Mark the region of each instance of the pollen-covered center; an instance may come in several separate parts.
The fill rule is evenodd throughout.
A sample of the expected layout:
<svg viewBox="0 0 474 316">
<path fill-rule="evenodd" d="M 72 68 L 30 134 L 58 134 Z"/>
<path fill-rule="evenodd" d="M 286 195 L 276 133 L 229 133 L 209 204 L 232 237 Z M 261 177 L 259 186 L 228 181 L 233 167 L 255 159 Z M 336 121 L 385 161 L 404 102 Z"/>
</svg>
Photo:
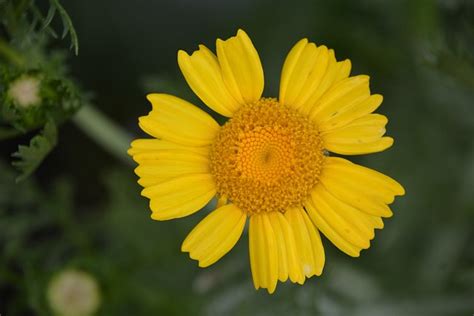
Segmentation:
<svg viewBox="0 0 474 316">
<path fill-rule="evenodd" d="M 261 212 L 279 211 L 283 212 L 290 207 L 300 205 L 317 183 L 324 157 L 321 139 L 317 130 L 313 123 L 296 111 L 279 103 L 276 99 L 263 98 L 256 102 L 242 107 L 220 130 L 212 147 L 210 156 L 211 170 L 216 182 L 218 195 L 228 199 L 249 214 Z"/>
</svg>

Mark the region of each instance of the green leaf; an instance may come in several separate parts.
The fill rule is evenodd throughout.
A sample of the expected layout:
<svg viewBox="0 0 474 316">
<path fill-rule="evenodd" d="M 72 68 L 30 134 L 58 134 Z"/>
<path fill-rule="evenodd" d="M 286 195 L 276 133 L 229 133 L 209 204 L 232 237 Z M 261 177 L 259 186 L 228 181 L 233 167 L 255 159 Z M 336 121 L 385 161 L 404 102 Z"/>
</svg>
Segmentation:
<svg viewBox="0 0 474 316">
<path fill-rule="evenodd" d="M 55 6 L 51 6 L 48 11 L 47 15 L 43 22 L 43 25 L 41 29 L 42 30 L 46 29 L 50 24 L 52 21 L 54 17 L 56 12 L 56 8 Z"/>
<path fill-rule="evenodd" d="M 68 33 L 70 34 L 71 42 L 70 48 L 74 48 L 74 51 L 77 56 L 78 54 L 79 46 L 78 41 L 78 37 L 70 17 L 66 11 L 63 7 L 59 2 L 59 0 L 50 0 L 50 2 L 51 6 L 55 7 L 57 10 L 61 18 L 63 25 L 63 31 L 62 38 L 64 38 Z"/>
<path fill-rule="evenodd" d="M 20 145 L 17 152 L 13 153 L 12 156 L 19 159 L 12 162 L 12 165 L 18 169 L 22 173 L 16 178 L 16 182 L 19 182 L 25 179 L 34 172 L 45 158 L 57 144 L 57 129 L 55 123 L 52 121 L 48 121 L 44 127 L 42 133 L 37 135 L 32 138 L 28 146 Z"/>
</svg>

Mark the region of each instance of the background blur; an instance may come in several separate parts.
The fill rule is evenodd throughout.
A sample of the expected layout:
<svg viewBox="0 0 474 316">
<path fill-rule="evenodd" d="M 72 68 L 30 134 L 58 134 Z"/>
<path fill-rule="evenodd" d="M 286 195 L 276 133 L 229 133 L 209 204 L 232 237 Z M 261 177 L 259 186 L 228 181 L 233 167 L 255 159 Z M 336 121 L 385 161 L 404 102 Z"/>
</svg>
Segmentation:
<svg viewBox="0 0 474 316">
<path fill-rule="evenodd" d="M 19 183 L 14 182 L 18 172 L 11 166 L 12 154 L 21 143 L 26 145 L 44 123 L 28 125 L 17 137 L 3 137 L 0 147 L 0 315 L 49 315 L 53 313 L 47 298 L 50 281 L 62 271 L 73 268 L 86 272 L 97 282 L 100 294 L 99 315 L 473 315 L 474 306 L 474 0 L 424 0 L 300 1 L 136 0 L 64 1 L 62 4 L 71 18 L 79 39 L 79 55 L 69 50 L 70 38 L 54 39 L 36 25 L 21 33 L 8 31 L 12 24 L 2 20 L 0 55 L 3 71 L 0 93 L 6 94 L 9 85 L 24 72 L 44 71 L 58 51 L 67 57 L 52 64 L 50 75 L 61 84 L 71 83 L 72 94 L 56 98 L 52 108 L 65 100 L 74 100 L 76 105 L 91 104 L 133 137 L 142 136 L 136 120 L 151 109 L 144 96 L 150 92 L 173 93 L 202 106 L 186 84 L 177 66 L 176 55 L 179 48 L 191 52 L 202 42 L 213 49 L 215 38 L 230 38 L 240 26 L 249 34 L 259 52 L 265 71 L 265 96 L 277 96 L 281 66 L 287 53 L 294 43 L 303 37 L 335 49 L 338 59 L 351 58 L 354 73 L 371 75 L 371 91 L 384 94 L 384 102 L 378 111 L 389 117 L 388 134 L 396 139 L 394 146 L 385 152 L 351 159 L 390 175 L 405 186 L 407 194 L 392 205 L 395 214 L 377 234 L 372 246 L 357 259 L 349 258 L 324 239 L 327 258 L 323 276 L 306 280 L 305 286 L 280 283 L 274 296 L 254 289 L 251 279 L 246 235 L 234 250 L 210 268 L 201 269 L 180 250 L 181 241 L 206 212 L 201 212 L 187 218 L 168 222 L 151 221 L 146 198 L 141 197 L 132 162 L 125 153 L 100 145 L 101 122 L 87 134 L 86 119 L 70 118 L 75 108 L 56 120 L 58 138 L 56 146 L 32 175 Z M 8 55 L 7 44 L 25 56 L 26 62 L 18 67 Z M 22 1 L 35 4 L 45 18 L 51 4 L 46 1 Z M 57 12 L 49 27 L 61 35 L 63 23 Z M 0 0 L 0 16 L 4 19 L 10 2 L 21 2 Z M 2 117 L 2 126 L 8 126 L 8 117 Z M 7 107 L 8 98 L 4 97 L 1 106 Z M 64 93 L 53 89 L 52 95 Z"/>
</svg>

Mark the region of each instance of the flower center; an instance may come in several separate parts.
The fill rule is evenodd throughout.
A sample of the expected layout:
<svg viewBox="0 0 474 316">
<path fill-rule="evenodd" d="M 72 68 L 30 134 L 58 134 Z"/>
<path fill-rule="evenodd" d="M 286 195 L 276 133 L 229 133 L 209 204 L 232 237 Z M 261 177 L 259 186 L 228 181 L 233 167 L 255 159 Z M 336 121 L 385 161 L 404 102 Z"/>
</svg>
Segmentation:
<svg viewBox="0 0 474 316">
<path fill-rule="evenodd" d="M 319 133 L 313 123 L 296 111 L 279 103 L 275 98 L 263 98 L 258 101 L 244 106 L 227 122 L 222 126 L 211 149 L 210 158 L 210 168 L 216 182 L 218 195 L 226 198 L 249 214 L 277 211 L 283 212 L 290 207 L 300 205 L 314 187 L 318 181 L 324 157 L 322 142 Z"/>
</svg>

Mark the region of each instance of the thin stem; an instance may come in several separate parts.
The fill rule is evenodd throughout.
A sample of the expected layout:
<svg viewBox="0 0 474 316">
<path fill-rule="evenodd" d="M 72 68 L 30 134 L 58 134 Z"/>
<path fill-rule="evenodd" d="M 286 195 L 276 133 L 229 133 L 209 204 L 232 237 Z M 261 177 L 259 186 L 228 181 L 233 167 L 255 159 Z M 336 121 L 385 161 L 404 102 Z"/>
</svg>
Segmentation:
<svg viewBox="0 0 474 316">
<path fill-rule="evenodd" d="M 129 147 L 132 140 L 132 137 L 118 125 L 111 121 L 103 114 L 92 106 L 87 105 L 82 107 L 74 117 L 73 120 L 80 129 L 97 143 L 110 153 L 123 162 L 127 164 L 132 164 L 131 159 L 127 156 L 126 152 Z"/>
</svg>

